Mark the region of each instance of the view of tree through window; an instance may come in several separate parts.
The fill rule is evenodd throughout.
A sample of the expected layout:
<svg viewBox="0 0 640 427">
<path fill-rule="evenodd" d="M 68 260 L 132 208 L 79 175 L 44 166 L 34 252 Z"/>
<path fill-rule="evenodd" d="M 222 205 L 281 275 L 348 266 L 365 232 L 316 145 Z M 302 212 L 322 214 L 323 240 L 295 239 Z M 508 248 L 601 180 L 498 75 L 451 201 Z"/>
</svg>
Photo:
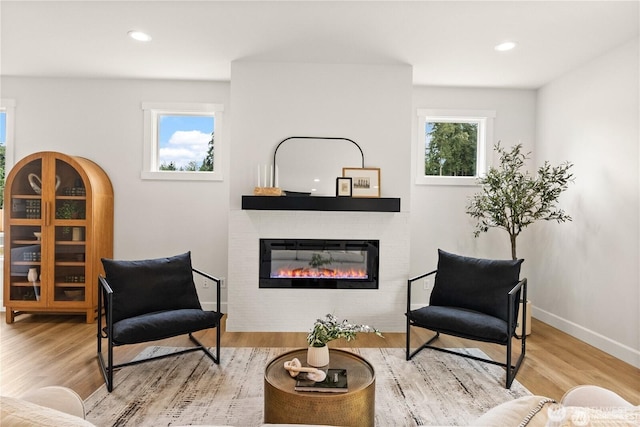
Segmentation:
<svg viewBox="0 0 640 427">
<path fill-rule="evenodd" d="M 0 110 L 0 209 L 2 209 L 4 202 L 5 173 L 5 167 L 6 145 L 6 112 Z"/>
<path fill-rule="evenodd" d="M 443 122 L 427 121 L 425 125 L 425 175 L 430 176 L 476 176 L 477 168 L 478 130 L 479 126 L 477 122 Z"/>
<path fill-rule="evenodd" d="M 214 116 L 208 115 L 159 115 L 158 120 L 158 162 L 160 171 L 190 171 L 212 172 L 214 168 Z"/>
</svg>

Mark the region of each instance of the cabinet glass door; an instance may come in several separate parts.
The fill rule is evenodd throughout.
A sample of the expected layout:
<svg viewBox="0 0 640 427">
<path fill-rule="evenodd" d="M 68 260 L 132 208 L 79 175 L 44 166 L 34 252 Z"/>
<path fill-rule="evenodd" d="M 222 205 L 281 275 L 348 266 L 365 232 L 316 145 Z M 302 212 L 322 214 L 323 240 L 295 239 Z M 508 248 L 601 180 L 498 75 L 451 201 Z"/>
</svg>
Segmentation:
<svg viewBox="0 0 640 427">
<path fill-rule="evenodd" d="M 69 164 L 57 158 L 56 163 L 56 178 L 60 184 L 56 190 L 55 199 L 55 215 L 54 222 L 55 226 L 54 269 L 54 278 L 55 282 L 53 299 L 57 302 L 68 301 L 85 301 L 86 297 L 86 224 L 86 187 L 80 174 Z"/>
<path fill-rule="evenodd" d="M 9 215 L 9 226 L 5 231 L 5 256 L 10 258 L 10 272 L 4 276 L 9 279 L 9 299 L 16 301 L 32 301 L 37 304 L 41 299 L 41 292 L 40 277 L 42 269 L 42 238 L 43 216 L 42 187 L 42 160 L 38 159 L 29 163 L 22 168 L 14 180 L 10 190 L 11 198 L 7 201 L 10 205 L 9 209 L 5 210 L 5 215 Z"/>
</svg>

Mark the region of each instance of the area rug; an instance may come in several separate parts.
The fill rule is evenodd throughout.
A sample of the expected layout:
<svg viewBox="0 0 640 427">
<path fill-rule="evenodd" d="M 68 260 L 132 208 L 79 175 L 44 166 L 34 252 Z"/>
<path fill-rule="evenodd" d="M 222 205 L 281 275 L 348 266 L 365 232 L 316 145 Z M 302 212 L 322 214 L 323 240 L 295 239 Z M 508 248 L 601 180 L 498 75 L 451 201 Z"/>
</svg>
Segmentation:
<svg viewBox="0 0 640 427">
<path fill-rule="evenodd" d="M 108 393 L 104 385 L 85 401 L 88 420 L 100 427 L 113 426 L 167 426 L 209 424 L 247 427 L 258 426 L 263 423 L 263 382 L 264 368 L 271 359 L 289 350 L 284 348 L 222 348 L 221 365 L 216 365 L 200 351 L 124 368 L 116 372 L 113 393 Z M 510 390 L 504 388 L 505 371 L 497 366 L 440 352 L 424 350 L 407 363 L 403 348 L 350 348 L 344 349 L 364 356 L 376 369 L 376 426 L 453 426 L 468 425 L 493 406 L 531 393 L 516 380 Z M 138 357 L 169 352 L 176 348 L 155 346 L 146 348 Z M 487 357 L 479 349 L 465 349 L 472 355 Z"/>
</svg>

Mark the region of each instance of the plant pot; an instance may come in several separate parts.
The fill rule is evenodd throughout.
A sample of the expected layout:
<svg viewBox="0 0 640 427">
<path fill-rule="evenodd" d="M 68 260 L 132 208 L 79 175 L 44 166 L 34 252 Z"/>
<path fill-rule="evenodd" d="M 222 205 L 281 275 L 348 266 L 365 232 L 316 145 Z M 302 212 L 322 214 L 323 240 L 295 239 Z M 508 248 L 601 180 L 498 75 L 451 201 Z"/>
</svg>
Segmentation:
<svg viewBox="0 0 640 427">
<path fill-rule="evenodd" d="M 327 345 L 323 345 L 325 346 L 317 347 L 309 346 L 307 356 L 307 365 L 314 367 L 322 367 L 328 365 L 330 361 L 329 354 L 329 349 Z"/>
</svg>

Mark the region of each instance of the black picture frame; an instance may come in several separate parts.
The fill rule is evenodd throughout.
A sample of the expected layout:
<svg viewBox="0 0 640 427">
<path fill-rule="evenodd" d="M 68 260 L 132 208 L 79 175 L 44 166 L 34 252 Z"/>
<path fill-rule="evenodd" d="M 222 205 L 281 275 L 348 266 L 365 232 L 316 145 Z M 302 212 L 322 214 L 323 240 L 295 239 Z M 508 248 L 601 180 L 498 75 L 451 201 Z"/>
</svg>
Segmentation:
<svg viewBox="0 0 640 427">
<path fill-rule="evenodd" d="M 337 177 L 336 180 L 336 197 L 352 197 L 352 177 Z"/>
</svg>

